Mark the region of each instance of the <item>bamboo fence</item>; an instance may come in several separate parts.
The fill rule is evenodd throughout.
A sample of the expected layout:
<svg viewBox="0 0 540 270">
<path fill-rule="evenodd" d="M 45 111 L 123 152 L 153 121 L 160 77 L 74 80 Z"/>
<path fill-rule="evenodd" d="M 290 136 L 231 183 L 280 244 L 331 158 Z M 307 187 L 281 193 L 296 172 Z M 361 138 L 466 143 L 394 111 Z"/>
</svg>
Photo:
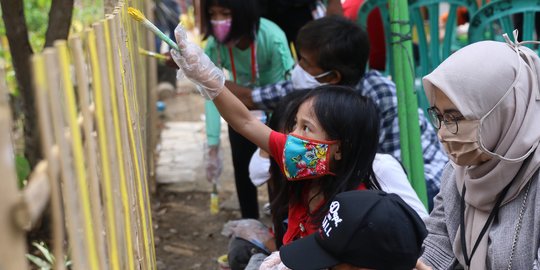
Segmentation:
<svg viewBox="0 0 540 270">
<path fill-rule="evenodd" d="M 140 1 L 106 1 L 108 14 L 81 33 L 71 35 L 69 39 L 56 41 L 54 47 L 46 48 L 42 53 L 33 55 L 31 61 L 39 124 L 35 131 L 41 134 L 43 159 L 31 173 L 27 186 L 21 191 L 17 185 L 11 134 L 12 126 L 4 70 L 0 67 L 0 168 L 4 175 L 4 180 L 0 182 L 2 193 L 0 197 L 0 269 L 28 269 L 25 235 L 39 219 L 48 204 L 51 213 L 52 243 L 55 260 L 54 269 L 65 269 L 64 257 L 69 254 L 73 269 L 156 269 L 156 263 L 150 204 L 150 194 L 153 189 L 154 150 L 157 136 L 154 127 L 156 123 L 155 103 L 156 67 L 155 60 L 142 58 L 138 52 L 139 45 L 153 51 L 153 37 L 128 17 L 127 4 L 147 11 L 150 4 Z"/>
</svg>

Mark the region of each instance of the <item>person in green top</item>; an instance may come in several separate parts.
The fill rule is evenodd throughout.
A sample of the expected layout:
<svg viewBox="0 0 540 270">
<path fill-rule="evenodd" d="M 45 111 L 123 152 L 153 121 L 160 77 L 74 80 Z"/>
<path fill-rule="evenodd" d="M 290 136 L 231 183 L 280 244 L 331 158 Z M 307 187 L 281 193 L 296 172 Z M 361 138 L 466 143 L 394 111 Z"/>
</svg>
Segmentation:
<svg viewBox="0 0 540 270">
<path fill-rule="evenodd" d="M 275 83 L 285 80 L 288 72 L 293 67 L 294 63 L 284 32 L 274 23 L 259 16 L 258 1 L 248 0 L 207 0 L 202 2 L 203 34 L 208 40 L 205 51 L 212 61 L 229 72 L 229 80 L 239 85 L 255 87 Z M 231 147 L 236 186 L 242 218 L 259 218 L 259 214 L 256 187 L 250 182 L 248 167 L 252 155 L 257 147 L 229 127 L 229 138 Z M 222 159 L 220 155 L 220 115 L 212 102 L 206 102 L 205 106 L 206 126 L 208 145 L 205 151 L 206 171 L 208 181 L 214 181 L 220 176 L 222 165 Z"/>
</svg>

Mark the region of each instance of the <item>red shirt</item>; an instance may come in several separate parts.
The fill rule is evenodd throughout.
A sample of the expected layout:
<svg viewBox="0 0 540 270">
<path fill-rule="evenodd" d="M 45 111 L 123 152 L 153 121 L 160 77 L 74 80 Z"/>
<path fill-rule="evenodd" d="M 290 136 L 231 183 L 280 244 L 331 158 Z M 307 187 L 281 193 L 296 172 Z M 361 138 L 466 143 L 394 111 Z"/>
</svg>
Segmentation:
<svg viewBox="0 0 540 270">
<path fill-rule="evenodd" d="M 283 164 L 283 156 L 285 144 L 287 139 L 287 135 L 285 134 L 274 131 L 272 131 L 270 135 L 268 144 L 269 146 L 269 153 L 274 159 L 280 167 L 280 168 L 282 172 L 284 171 Z"/>
<path fill-rule="evenodd" d="M 302 193 L 301 203 L 289 204 L 288 219 L 288 225 L 287 230 L 283 238 L 283 244 L 287 244 L 299 238 L 301 238 L 311 234 L 317 232 L 319 225 L 313 225 L 311 218 L 309 215 L 308 200 L 309 185 L 306 185 Z M 270 154 L 278 164 L 283 172 L 283 151 L 287 139 L 287 135 L 279 132 L 272 131 L 269 138 L 269 148 Z M 361 183 L 356 190 L 365 190 L 366 188 L 365 184 Z M 324 205 L 325 201 L 322 201 L 317 209 Z"/>
</svg>

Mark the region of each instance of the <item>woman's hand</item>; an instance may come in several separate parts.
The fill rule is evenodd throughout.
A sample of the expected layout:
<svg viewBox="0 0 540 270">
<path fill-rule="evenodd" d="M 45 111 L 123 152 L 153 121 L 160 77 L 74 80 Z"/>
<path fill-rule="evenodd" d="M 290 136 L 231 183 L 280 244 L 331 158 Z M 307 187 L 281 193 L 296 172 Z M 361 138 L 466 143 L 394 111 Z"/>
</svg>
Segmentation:
<svg viewBox="0 0 540 270">
<path fill-rule="evenodd" d="M 275 251 L 269 256 L 264 260 L 259 269 L 260 270 L 291 270 L 285 266 L 282 262 L 279 255 L 279 251 Z"/>
<path fill-rule="evenodd" d="M 417 264 L 416 265 L 415 270 L 432 270 L 432 268 L 428 266 L 420 260 L 417 260 Z"/>
<path fill-rule="evenodd" d="M 180 68 L 176 77 L 182 77 L 183 75 L 199 86 L 198 89 L 201 94 L 208 99 L 213 99 L 223 90 L 225 79 L 223 72 L 217 67 L 214 64 L 199 46 L 187 40 L 187 35 L 184 28 L 179 24 L 175 30 L 175 35 L 179 51 L 172 49 L 171 51 L 171 55 L 173 59 Z"/>
<path fill-rule="evenodd" d="M 220 176 L 223 168 L 223 157 L 221 151 L 220 144 L 216 145 L 212 145 L 205 147 L 205 165 L 207 180 L 211 183 L 216 183 Z"/>
</svg>

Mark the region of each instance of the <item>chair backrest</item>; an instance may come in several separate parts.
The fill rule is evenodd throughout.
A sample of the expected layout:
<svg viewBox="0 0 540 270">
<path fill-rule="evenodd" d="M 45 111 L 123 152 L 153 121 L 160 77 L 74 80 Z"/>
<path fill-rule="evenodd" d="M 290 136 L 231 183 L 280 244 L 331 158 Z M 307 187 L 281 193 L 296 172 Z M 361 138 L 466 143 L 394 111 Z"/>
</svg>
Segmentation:
<svg viewBox="0 0 540 270">
<path fill-rule="evenodd" d="M 531 40 L 534 38 L 535 24 L 535 13 L 540 12 L 540 0 L 501 0 L 491 2 L 481 7 L 471 18 L 469 30 L 469 42 L 471 43 L 483 40 L 490 39 L 500 40 L 503 33 L 511 34 L 517 25 L 515 20 L 516 16 L 522 16 L 522 30 L 519 34 L 522 40 Z M 540 29 L 536 29 L 537 33 Z M 526 45 L 530 47 L 531 45 Z"/>
<path fill-rule="evenodd" d="M 420 57 L 420 63 L 417 65 L 418 69 L 416 73 L 420 77 L 428 74 L 434 69 L 455 50 L 464 44 L 458 44 L 456 35 L 457 23 L 457 9 L 460 7 L 466 7 L 469 13 L 472 14 L 477 11 L 476 0 L 409 0 L 409 10 L 412 27 L 417 30 L 418 40 L 418 46 Z M 439 27 L 440 23 L 440 17 L 439 6 L 442 2 L 449 5 L 449 9 L 446 23 L 443 30 Z M 426 34 L 426 26 L 422 11 L 426 9 L 429 20 L 428 28 L 429 35 Z M 440 38 L 443 33 L 444 37 L 441 41 Z"/>
<path fill-rule="evenodd" d="M 367 29 L 367 21 L 369 13 L 375 9 L 379 8 L 381 15 L 383 25 L 385 42 L 386 52 L 386 73 L 391 73 L 390 67 L 393 67 L 393 53 L 391 49 L 389 41 L 390 39 L 390 20 L 388 6 L 388 0 L 366 0 L 359 9 L 357 19 L 357 24 L 361 26 L 365 29 Z"/>
<path fill-rule="evenodd" d="M 416 71 L 416 78 L 415 82 L 416 86 L 419 106 L 427 110 L 428 104 L 420 80 L 420 78 L 428 74 L 435 68 L 455 50 L 461 46 L 457 45 L 456 31 L 457 27 L 457 11 L 458 7 L 467 7 L 469 14 L 476 12 L 477 8 L 477 4 L 476 0 L 408 0 L 411 29 L 416 30 L 419 55 L 419 63 L 415 63 Z M 391 34 L 390 27 L 389 4 L 390 0 L 366 0 L 359 9 L 357 23 L 366 28 L 368 14 L 375 8 L 379 8 L 383 21 L 383 25 L 385 33 L 385 41 L 390 40 Z M 441 35 L 439 9 L 441 3 L 445 3 L 449 5 L 449 12 L 447 21 L 444 30 L 444 37 L 442 42 L 438 39 Z M 389 42 L 386 42 L 387 59 L 386 60 L 387 66 L 386 70 L 394 75 L 392 60 L 393 55 Z M 429 24 L 426 26 L 424 18 L 425 16 L 424 11 L 426 11 L 429 18 Z M 426 28 L 429 28 L 429 36 L 426 32 Z"/>
</svg>

